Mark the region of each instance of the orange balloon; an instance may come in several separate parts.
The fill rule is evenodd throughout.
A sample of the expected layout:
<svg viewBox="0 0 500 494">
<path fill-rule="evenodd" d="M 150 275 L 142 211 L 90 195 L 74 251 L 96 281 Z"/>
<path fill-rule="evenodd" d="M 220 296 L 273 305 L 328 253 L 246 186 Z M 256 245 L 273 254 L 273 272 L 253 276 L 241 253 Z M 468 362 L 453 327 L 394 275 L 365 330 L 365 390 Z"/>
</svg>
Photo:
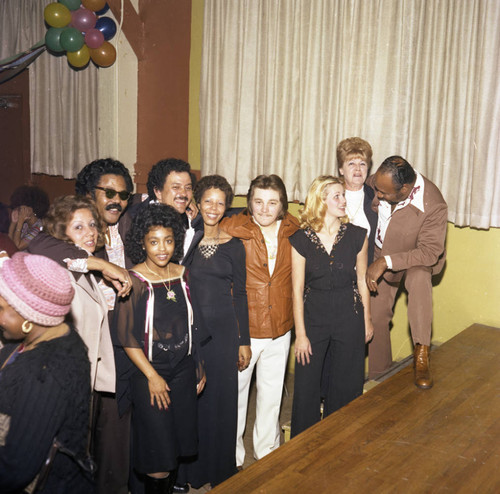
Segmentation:
<svg viewBox="0 0 500 494">
<path fill-rule="evenodd" d="M 82 0 L 82 5 L 87 9 L 96 12 L 101 10 L 105 7 L 106 3 L 106 0 Z"/>
<path fill-rule="evenodd" d="M 94 49 L 90 49 L 90 56 L 94 63 L 100 67 L 109 67 L 115 62 L 116 58 L 116 50 L 114 46 L 107 41 L 103 41 L 105 42 L 99 47 Z"/>
<path fill-rule="evenodd" d="M 67 58 L 70 65 L 76 68 L 81 68 L 88 64 L 90 59 L 90 51 L 86 44 L 81 49 L 75 52 L 67 52 Z"/>
<path fill-rule="evenodd" d="M 71 21 L 71 13 L 68 8 L 64 5 L 58 2 L 54 2 L 47 5 L 44 10 L 44 18 L 47 24 L 52 27 L 61 28 L 67 26 Z"/>
</svg>

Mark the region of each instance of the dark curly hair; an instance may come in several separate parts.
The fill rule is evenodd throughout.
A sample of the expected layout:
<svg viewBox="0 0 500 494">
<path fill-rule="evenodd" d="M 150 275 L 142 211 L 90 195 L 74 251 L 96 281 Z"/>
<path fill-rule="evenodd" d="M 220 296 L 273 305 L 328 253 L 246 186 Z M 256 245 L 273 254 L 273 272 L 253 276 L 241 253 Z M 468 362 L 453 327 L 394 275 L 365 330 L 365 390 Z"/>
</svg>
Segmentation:
<svg viewBox="0 0 500 494">
<path fill-rule="evenodd" d="M 181 260 L 183 256 L 183 247 L 185 231 L 183 222 L 180 214 L 172 207 L 167 205 L 154 203 L 156 204 L 149 204 L 141 209 L 134 218 L 130 229 L 126 236 L 125 247 L 126 253 L 135 265 L 146 260 L 146 252 L 143 248 L 144 244 L 144 239 L 152 227 L 160 227 L 171 228 L 174 234 L 175 248 L 172 261 L 177 262 Z"/>
<path fill-rule="evenodd" d="M 233 190 L 231 186 L 223 176 L 217 175 L 209 175 L 201 178 L 197 184 L 194 191 L 194 196 L 196 204 L 200 204 L 203 194 L 208 190 L 212 188 L 221 190 L 225 195 L 225 208 L 226 210 L 231 206 L 234 196 Z"/>
<path fill-rule="evenodd" d="M 48 212 L 43 221 L 44 232 L 58 239 L 71 243 L 74 242 L 66 235 L 66 229 L 75 212 L 80 209 L 88 209 L 92 215 L 97 224 L 98 237 L 96 247 L 98 248 L 104 245 L 104 236 L 106 229 L 104 222 L 100 216 L 94 201 L 86 196 L 67 195 L 57 198 L 50 207 Z"/>
<path fill-rule="evenodd" d="M 188 163 L 180 159 L 172 158 L 167 158 L 169 159 L 162 160 L 153 166 L 148 175 L 147 186 L 148 193 L 150 200 L 156 200 L 155 189 L 162 190 L 165 184 L 167 176 L 172 172 L 179 172 L 177 173 L 185 172 L 189 174 L 193 182 L 193 187 L 195 176 L 191 172 L 191 167 Z"/>
<path fill-rule="evenodd" d="M 406 184 L 412 184 L 416 179 L 416 174 L 410 163 L 400 156 L 395 155 L 385 159 L 380 166 L 377 171 L 383 174 L 391 174 L 393 184 L 397 192 Z"/>
<path fill-rule="evenodd" d="M 23 185 L 15 189 L 10 199 L 10 208 L 13 210 L 21 206 L 27 206 L 31 207 L 38 218 L 43 219 L 49 208 L 50 202 L 47 193 L 42 189 L 36 186 Z"/>
<path fill-rule="evenodd" d="M 99 183 L 102 176 L 107 174 L 118 175 L 123 177 L 125 181 L 127 191 L 131 193 L 133 190 L 133 184 L 132 179 L 128 170 L 121 162 L 109 158 L 104 159 L 98 159 L 85 166 L 78 174 L 76 180 L 75 189 L 76 195 L 85 195 L 90 194 L 95 200 L 95 188 Z"/>
</svg>

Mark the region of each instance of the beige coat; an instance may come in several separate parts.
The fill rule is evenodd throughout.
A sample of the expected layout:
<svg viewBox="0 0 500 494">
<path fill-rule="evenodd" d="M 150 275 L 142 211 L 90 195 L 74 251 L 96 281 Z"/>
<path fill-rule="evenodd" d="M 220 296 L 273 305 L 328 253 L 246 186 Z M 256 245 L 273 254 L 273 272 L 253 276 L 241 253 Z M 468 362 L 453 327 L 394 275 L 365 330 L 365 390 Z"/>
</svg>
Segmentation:
<svg viewBox="0 0 500 494">
<path fill-rule="evenodd" d="M 91 385 L 94 390 L 115 393 L 115 365 L 113 349 L 108 320 L 108 310 L 105 298 L 93 274 L 72 273 L 72 282 L 75 292 L 71 312 L 72 321 L 77 331 L 88 348 L 88 355 L 91 365 Z"/>
</svg>

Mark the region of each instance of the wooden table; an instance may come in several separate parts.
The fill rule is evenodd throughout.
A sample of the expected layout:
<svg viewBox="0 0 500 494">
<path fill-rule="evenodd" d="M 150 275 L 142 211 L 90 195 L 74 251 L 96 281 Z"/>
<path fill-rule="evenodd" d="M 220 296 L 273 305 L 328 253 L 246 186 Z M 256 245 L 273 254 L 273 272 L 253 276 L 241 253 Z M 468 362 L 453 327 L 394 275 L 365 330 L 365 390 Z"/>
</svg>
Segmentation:
<svg viewBox="0 0 500 494">
<path fill-rule="evenodd" d="M 429 390 L 420 390 L 413 385 L 413 368 L 409 366 L 243 471 L 237 474 L 213 490 L 214 494 L 279 493 L 386 493 L 461 492 L 500 493 L 500 330 L 474 324 L 432 352 L 431 363 L 435 386 Z"/>
</svg>

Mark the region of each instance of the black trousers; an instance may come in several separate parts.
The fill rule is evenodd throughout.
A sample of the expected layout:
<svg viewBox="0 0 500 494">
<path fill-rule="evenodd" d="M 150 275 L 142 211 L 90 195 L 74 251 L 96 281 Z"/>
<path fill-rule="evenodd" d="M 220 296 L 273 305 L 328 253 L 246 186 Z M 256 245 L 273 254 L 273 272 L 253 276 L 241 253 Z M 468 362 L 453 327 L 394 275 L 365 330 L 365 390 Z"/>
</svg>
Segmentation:
<svg viewBox="0 0 500 494">
<path fill-rule="evenodd" d="M 98 494 L 128 494 L 129 490 L 128 485 L 130 466 L 130 410 L 120 417 L 118 413 L 117 401 L 114 394 L 94 392 L 93 403 L 93 439 L 91 447 L 91 453 L 97 465 L 96 481 Z"/>
<path fill-rule="evenodd" d="M 343 293 L 323 291 L 319 293 L 310 292 L 305 309 L 305 318 L 306 332 L 311 344 L 312 352 L 310 363 L 303 366 L 296 362 L 295 369 L 294 395 L 292 409 L 291 436 L 295 436 L 320 420 L 320 409 L 322 390 L 325 399 L 323 417 L 327 416 L 362 394 L 364 381 L 365 331 L 363 309 L 361 303 L 353 303 L 352 291 Z M 327 380 L 322 388 L 322 375 L 327 376 Z M 324 369 L 325 362 L 329 365 L 329 369 Z"/>
</svg>

